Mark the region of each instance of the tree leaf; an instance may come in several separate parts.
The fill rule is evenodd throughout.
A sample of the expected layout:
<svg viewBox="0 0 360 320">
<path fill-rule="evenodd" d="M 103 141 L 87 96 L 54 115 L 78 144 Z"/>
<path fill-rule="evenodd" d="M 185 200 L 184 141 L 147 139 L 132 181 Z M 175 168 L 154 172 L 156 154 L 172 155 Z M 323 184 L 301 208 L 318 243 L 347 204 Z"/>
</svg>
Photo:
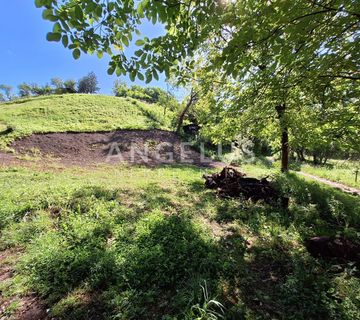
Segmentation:
<svg viewBox="0 0 360 320">
<path fill-rule="evenodd" d="M 137 50 L 133 53 L 138 57 L 142 56 L 143 52 L 141 49 L 139 50 Z"/>
<path fill-rule="evenodd" d="M 141 39 L 137 39 L 139 40 L 136 40 L 135 45 L 139 46 L 143 46 L 145 44 L 144 40 Z"/>
<path fill-rule="evenodd" d="M 126 36 L 122 36 L 121 39 L 124 45 L 127 47 L 129 46 L 129 41 L 127 37 Z"/>
<path fill-rule="evenodd" d="M 113 75 L 113 74 L 115 71 L 115 67 L 111 66 L 110 66 L 107 71 L 108 75 Z"/>
<path fill-rule="evenodd" d="M 55 42 L 59 42 L 61 39 L 61 34 L 59 33 L 48 32 L 46 37 L 48 41 Z"/>
<path fill-rule="evenodd" d="M 64 35 L 62 38 L 62 43 L 65 48 L 68 46 L 69 40 L 67 35 Z"/>
<path fill-rule="evenodd" d="M 154 69 L 152 73 L 153 73 L 154 78 L 157 80 L 159 80 L 159 77 L 157 71 Z"/>
<path fill-rule="evenodd" d="M 119 77 L 122 73 L 122 69 L 118 67 L 117 69 L 116 67 L 116 75 Z"/>
<path fill-rule="evenodd" d="M 39 8 L 43 6 L 43 1 L 41 0 L 35 0 L 35 5 L 38 9 Z"/>
<path fill-rule="evenodd" d="M 133 82 L 135 81 L 136 75 L 136 71 L 131 71 L 129 75 L 130 80 Z"/>
<path fill-rule="evenodd" d="M 80 6 L 76 5 L 78 6 L 75 6 L 75 16 L 77 19 L 81 21 L 83 18 L 83 12 Z"/>
<path fill-rule="evenodd" d="M 53 33 L 60 33 L 62 30 L 61 24 L 58 22 L 57 21 L 54 25 L 53 29 Z"/>
<path fill-rule="evenodd" d="M 53 11 L 51 9 L 47 9 L 43 11 L 42 15 L 43 19 L 51 21 L 53 21 L 53 22 L 58 20 L 58 19 L 54 14 L 53 16 Z"/>
<path fill-rule="evenodd" d="M 147 71 L 146 74 L 146 84 L 150 83 L 152 80 L 152 76 L 151 72 Z"/>
<path fill-rule="evenodd" d="M 81 54 L 80 50 L 79 49 L 75 49 L 73 52 L 73 56 L 75 60 L 76 58 L 76 60 L 80 58 Z"/>
<path fill-rule="evenodd" d="M 139 79 L 139 80 L 144 81 L 144 79 L 145 79 L 143 74 L 139 72 L 138 71 L 137 76 Z"/>
</svg>

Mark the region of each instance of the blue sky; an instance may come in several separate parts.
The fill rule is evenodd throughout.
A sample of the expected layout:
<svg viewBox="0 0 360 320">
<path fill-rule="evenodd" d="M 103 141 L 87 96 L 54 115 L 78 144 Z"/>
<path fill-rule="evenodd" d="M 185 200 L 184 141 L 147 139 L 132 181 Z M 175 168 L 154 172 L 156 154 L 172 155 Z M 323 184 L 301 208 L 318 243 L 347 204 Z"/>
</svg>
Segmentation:
<svg viewBox="0 0 360 320">
<path fill-rule="evenodd" d="M 52 23 L 42 20 L 42 10 L 35 7 L 33 0 L 13 0 L 9 1 L 3 1 L 0 13 L 0 84 L 12 85 L 17 92 L 17 85 L 23 82 L 44 84 L 49 83 L 51 78 L 55 77 L 59 77 L 63 79 L 78 79 L 90 72 L 94 71 L 98 77 L 101 93 L 108 94 L 112 94 L 112 86 L 117 77 L 107 75 L 108 63 L 108 58 L 98 59 L 96 55 L 92 56 L 83 54 L 79 60 L 74 60 L 70 50 L 66 49 L 59 43 L 47 42 L 46 37 L 46 33 L 52 30 Z M 162 25 L 154 26 L 150 23 L 146 23 L 142 28 L 143 34 L 150 37 L 160 35 L 163 31 Z M 153 81 L 150 85 L 157 86 L 168 89 L 163 77 L 159 82 Z M 130 84 L 133 83 L 126 77 L 119 78 L 126 81 Z M 135 81 L 135 84 L 146 85 L 140 81 Z M 132 51 L 133 47 L 128 49 Z"/>
</svg>

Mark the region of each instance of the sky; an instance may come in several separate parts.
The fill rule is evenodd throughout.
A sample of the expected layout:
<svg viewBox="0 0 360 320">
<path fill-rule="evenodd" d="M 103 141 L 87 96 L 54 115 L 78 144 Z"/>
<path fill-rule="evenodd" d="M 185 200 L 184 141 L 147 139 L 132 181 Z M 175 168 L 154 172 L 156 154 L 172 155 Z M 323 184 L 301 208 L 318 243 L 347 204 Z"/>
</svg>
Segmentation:
<svg viewBox="0 0 360 320">
<path fill-rule="evenodd" d="M 99 83 L 100 93 L 107 94 L 112 94 L 113 83 L 117 78 L 125 81 L 130 85 L 134 83 L 145 86 L 145 83 L 138 80 L 133 83 L 128 78 L 123 76 L 119 78 L 107 75 L 108 63 L 108 58 L 98 59 L 96 55 L 86 55 L 82 54 L 80 60 L 74 60 L 71 51 L 63 47 L 60 43 L 46 41 L 46 33 L 52 30 L 52 23 L 42 19 L 42 10 L 35 7 L 34 0 L 13 0 L 9 1 L 3 1 L 0 12 L 0 84 L 4 84 L 12 86 L 17 93 L 17 86 L 22 82 L 43 84 L 50 83 L 51 78 L 58 77 L 64 79 L 73 79 L 77 80 L 92 71 L 96 73 Z M 163 29 L 161 25 L 153 25 L 147 22 L 143 26 L 141 30 L 144 36 L 152 37 L 162 35 Z M 167 85 L 164 77 L 160 77 L 160 81 L 153 81 L 148 85 L 157 86 L 167 90 Z M 130 45 L 129 52 L 135 49 Z"/>
</svg>

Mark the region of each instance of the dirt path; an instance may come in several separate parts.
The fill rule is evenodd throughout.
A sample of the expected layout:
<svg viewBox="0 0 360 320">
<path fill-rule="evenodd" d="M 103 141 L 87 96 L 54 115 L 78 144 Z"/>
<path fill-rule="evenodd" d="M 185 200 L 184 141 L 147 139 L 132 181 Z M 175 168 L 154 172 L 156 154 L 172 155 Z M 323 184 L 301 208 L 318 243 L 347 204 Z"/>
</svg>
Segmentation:
<svg viewBox="0 0 360 320">
<path fill-rule="evenodd" d="M 310 178 L 328 185 L 341 190 L 344 192 L 349 193 L 360 196 L 360 190 L 352 187 L 347 186 L 343 184 L 339 183 L 323 178 L 316 176 L 300 171 L 296 173 L 309 178 Z"/>
</svg>

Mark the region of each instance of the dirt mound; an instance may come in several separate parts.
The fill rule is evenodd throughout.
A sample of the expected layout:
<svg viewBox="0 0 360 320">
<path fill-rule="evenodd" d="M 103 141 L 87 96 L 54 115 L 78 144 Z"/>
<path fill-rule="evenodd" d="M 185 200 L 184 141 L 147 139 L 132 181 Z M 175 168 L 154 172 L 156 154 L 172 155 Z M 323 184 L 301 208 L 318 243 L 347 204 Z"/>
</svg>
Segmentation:
<svg viewBox="0 0 360 320">
<path fill-rule="evenodd" d="M 226 198 L 237 198 L 241 197 L 255 201 L 263 200 L 267 203 L 276 203 L 281 198 L 278 192 L 266 178 L 259 180 L 255 178 L 247 178 L 245 174 L 238 171 L 230 167 L 225 167 L 221 172 L 210 175 L 204 175 L 205 182 L 205 186 L 210 189 L 216 189 L 219 196 Z"/>
<path fill-rule="evenodd" d="M 205 166 L 210 166 L 214 165 L 210 159 L 206 159 L 197 152 L 191 149 L 189 145 L 183 143 L 175 133 L 167 131 L 157 130 L 121 130 L 110 132 L 80 133 L 59 133 L 35 134 L 16 141 L 10 146 L 19 154 L 56 160 L 65 164 L 83 165 L 101 163 L 112 163 L 125 162 L 129 163 L 150 165 L 184 163 Z"/>
<path fill-rule="evenodd" d="M 360 264 L 360 245 L 349 240 L 344 237 L 335 237 L 322 236 L 311 238 L 305 241 L 305 246 L 311 255 L 315 257 L 320 257 L 324 259 L 333 259 L 337 260 L 341 263 L 354 262 Z"/>
</svg>

